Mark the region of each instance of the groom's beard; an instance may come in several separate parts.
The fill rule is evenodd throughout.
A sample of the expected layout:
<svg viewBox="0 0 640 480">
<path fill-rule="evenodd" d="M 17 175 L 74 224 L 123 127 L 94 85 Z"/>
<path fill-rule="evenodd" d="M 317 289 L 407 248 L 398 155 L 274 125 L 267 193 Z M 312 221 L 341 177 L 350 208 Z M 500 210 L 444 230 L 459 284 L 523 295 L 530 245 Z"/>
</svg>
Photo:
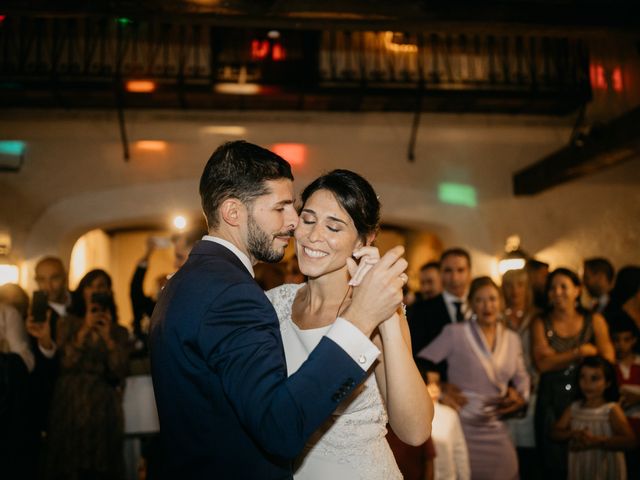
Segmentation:
<svg viewBox="0 0 640 480">
<path fill-rule="evenodd" d="M 276 236 L 292 236 L 292 231 L 280 232 L 270 235 L 260 228 L 260 227 L 254 219 L 252 215 L 248 215 L 248 251 L 256 260 L 268 263 L 276 263 L 283 259 L 285 253 L 284 248 L 276 249 L 272 246 Z"/>
</svg>

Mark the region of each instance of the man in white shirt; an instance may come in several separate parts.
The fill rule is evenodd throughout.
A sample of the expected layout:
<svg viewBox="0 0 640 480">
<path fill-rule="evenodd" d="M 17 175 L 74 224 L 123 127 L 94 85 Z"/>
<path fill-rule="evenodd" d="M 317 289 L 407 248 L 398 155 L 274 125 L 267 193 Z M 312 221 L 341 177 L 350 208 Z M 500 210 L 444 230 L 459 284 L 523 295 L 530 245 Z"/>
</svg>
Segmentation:
<svg viewBox="0 0 640 480">
<path fill-rule="evenodd" d="M 442 293 L 430 299 L 417 302 L 408 309 L 408 319 L 411 332 L 412 348 L 414 355 L 437 337 L 446 324 L 464 321 L 470 317 L 470 311 L 466 302 L 466 297 L 471 281 L 471 259 L 469 253 L 461 248 L 451 248 L 442 253 L 440 260 L 440 276 L 443 289 Z"/>
<path fill-rule="evenodd" d="M 36 264 L 35 271 L 35 279 L 39 290 L 44 291 L 47 295 L 50 307 L 60 316 L 65 316 L 67 308 L 70 302 L 70 294 L 68 290 L 68 278 L 67 273 L 61 259 L 55 257 L 49 256 L 42 259 Z"/>
</svg>

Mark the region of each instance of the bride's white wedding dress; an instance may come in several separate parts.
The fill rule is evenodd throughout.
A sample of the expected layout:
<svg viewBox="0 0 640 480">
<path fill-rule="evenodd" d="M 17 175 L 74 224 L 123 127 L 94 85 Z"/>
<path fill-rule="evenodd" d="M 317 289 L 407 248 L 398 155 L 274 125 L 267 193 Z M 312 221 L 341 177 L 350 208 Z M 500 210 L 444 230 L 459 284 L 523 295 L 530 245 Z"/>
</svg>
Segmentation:
<svg viewBox="0 0 640 480">
<path fill-rule="evenodd" d="M 350 397 L 342 402 L 332 416 L 309 440 L 294 469 L 294 479 L 299 480 L 352 480 L 356 479 L 371 480 L 403 479 L 385 437 L 386 433 L 387 416 L 374 374 L 371 370 L 366 380 Z M 331 326 L 313 329 L 301 330 L 293 322 L 291 317 L 292 305 L 296 294 L 303 284 L 286 284 L 269 291 L 267 295 L 276 310 L 280 323 L 280 327 L 287 364 L 288 375 L 295 373 Z"/>
</svg>

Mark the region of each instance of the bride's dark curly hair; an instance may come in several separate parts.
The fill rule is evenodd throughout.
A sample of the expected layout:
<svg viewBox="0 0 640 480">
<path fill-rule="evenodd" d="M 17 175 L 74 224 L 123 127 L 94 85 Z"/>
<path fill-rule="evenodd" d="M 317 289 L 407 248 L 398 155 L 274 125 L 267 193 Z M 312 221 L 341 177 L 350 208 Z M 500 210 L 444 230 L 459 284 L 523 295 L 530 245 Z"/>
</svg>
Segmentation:
<svg viewBox="0 0 640 480">
<path fill-rule="evenodd" d="M 368 181 L 358 174 L 349 170 L 338 169 L 322 175 L 306 187 L 301 196 L 303 206 L 312 194 L 320 190 L 330 191 L 344 210 L 349 214 L 362 241 L 366 242 L 367 238 L 377 233 L 380 221 L 380 203 L 374 189 Z"/>
</svg>

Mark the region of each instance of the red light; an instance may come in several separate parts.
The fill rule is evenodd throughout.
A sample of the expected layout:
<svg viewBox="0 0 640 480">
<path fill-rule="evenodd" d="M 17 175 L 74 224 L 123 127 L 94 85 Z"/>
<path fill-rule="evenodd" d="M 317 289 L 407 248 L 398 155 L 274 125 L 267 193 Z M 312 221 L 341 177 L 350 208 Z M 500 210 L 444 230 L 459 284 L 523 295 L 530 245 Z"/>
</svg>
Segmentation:
<svg viewBox="0 0 640 480">
<path fill-rule="evenodd" d="M 253 60 L 260 60 L 265 59 L 268 55 L 270 50 L 270 46 L 268 40 L 259 41 L 261 40 L 253 40 L 251 43 L 251 56 Z"/>
<path fill-rule="evenodd" d="M 6 20 L 6 15 L 4 15 L 0 14 L 0 23 L 4 22 L 5 18 Z"/>
<path fill-rule="evenodd" d="M 302 166 L 306 162 L 307 152 L 307 148 L 305 144 L 287 143 L 283 143 L 279 144 L 275 144 L 271 146 L 271 150 L 289 162 L 291 166 Z"/>
<path fill-rule="evenodd" d="M 272 59 L 275 61 L 281 61 L 285 60 L 286 57 L 285 50 L 280 43 L 275 43 L 272 48 Z"/>
<path fill-rule="evenodd" d="M 596 89 L 605 90 L 607 89 L 607 83 L 604 74 L 604 68 L 600 65 L 591 65 L 590 69 L 590 73 L 592 88 Z"/>
<path fill-rule="evenodd" d="M 620 67 L 616 67 L 613 71 L 611 78 L 612 83 L 612 87 L 615 92 L 622 92 L 623 90 L 623 81 L 621 69 Z"/>
</svg>

